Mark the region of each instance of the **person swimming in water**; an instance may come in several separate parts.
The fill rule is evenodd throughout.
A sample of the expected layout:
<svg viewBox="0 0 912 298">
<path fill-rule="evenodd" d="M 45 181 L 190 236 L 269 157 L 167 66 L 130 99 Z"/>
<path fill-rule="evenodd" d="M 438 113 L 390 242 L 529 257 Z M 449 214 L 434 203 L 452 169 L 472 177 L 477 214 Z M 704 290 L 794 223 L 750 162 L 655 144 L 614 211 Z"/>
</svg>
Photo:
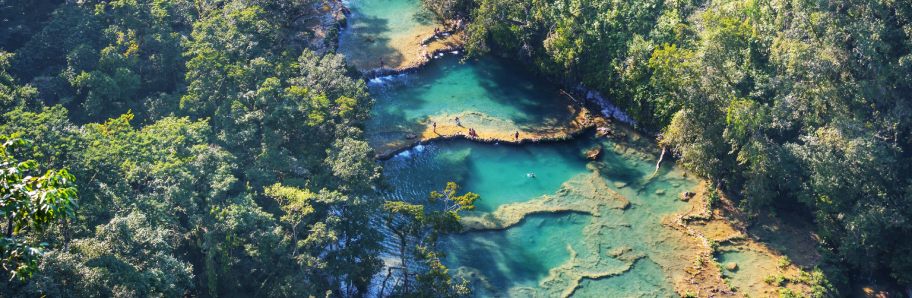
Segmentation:
<svg viewBox="0 0 912 298">
<path fill-rule="evenodd" d="M 527 172 L 527 178 L 536 178 L 536 176 L 533 172 L 529 172 L 528 174 Z"/>
</svg>

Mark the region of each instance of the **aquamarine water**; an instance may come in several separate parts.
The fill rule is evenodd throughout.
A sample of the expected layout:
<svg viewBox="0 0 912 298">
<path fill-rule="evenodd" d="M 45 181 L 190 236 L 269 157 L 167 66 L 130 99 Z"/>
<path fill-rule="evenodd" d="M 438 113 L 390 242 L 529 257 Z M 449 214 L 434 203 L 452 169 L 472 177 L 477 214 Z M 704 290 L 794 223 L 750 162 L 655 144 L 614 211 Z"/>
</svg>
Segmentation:
<svg viewBox="0 0 912 298">
<path fill-rule="evenodd" d="M 573 295 L 577 297 L 667 297 L 675 295 L 674 290 L 670 285 L 661 267 L 657 264 L 649 259 L 640 259 L 634 263 L 633 267 L 627 272 L 621 275 L 609 278 L 597 279 L 588 279 L 582 282 L 579 288 Z"/>
<path fill-rule="evenodd" d="M 571 142 L 552 144 L 527 145 L 523 146 L 483 144 L 462 140 L 453 140 L 423 145 L 395 156 L 385 163 L 385 173 L 395 189 L 389 193 L 391 198 L 403 200 L 420 200 L 425 198 L 430 190 L 443 187 L 449 181 L 457 182 L 464 190 L 475 192 L 484 197 L 476 205 L 478 211 L 487 212 L 493 211 L 497 206 L 507 203 L 523 201 L 557 191 L 561 184 L 585 170 L 586 161 L 578 144 Z M 534 174 L 534 178 L 529 177 L 530 173 Z"/>
<path fill-rule="evenodd" d="M 485 215 L 500 206 L 528 202 L 544 195 L 558 195 L 570 192 L 560 184 L 572 181 L 602 181 L 603 185 L 584 190 L 593 192 L 595 197 L 578 199 L 609 200 L 613 192 L 630 201 L 627 209 L 601 208 L 583 213 L 539 213 L 528 216 L 520 223 L 502 230 L 473 231 L 446 237 L 442 244 L 447 255 L 444 261 L 458 277 L 469 279 L 479 296 L 553 296 L 571 288 L 575 297 L 599 297 L 598 293 L 612 290 L 626 295 L 664 296 L 673 295 L 669 272 L 691 262 L 687 257 L 693 243 L 682 242 L 683 235 L 662 224 L 664 218 L 682 209 L 686 204 L 676 200 L 678 194 L 693 187 L 695 183 L 670 166 L 665 166 L 655 178 L 651 178 L 654 166 L 651 161 L 606 150 L 598 161 L 588 161 L 583 156 L 584 150 L 598 144 L 606 148 L 613 148 L 613 142 L 587 135 L 573 141 L 548 144 L 513 146 L 473 143 L 465 140 L 437 142 L 406 151 L 384 162 L 385 176 L 393 188 L 386 193 L 387 198 L 416 201 L 424 199 L 429 191 L 442 187 L 446 181 L 457 181 L 468 191 L 479 192 L 478 211 L 468 215 Z M 573 276 L 584 272 L 602 274 L 596 278 Z M 528 178 L 526 173 L 535 171 L 537 178 Z M 586 187 L 590 184 L 580 183 L 573 187 Z M 579 282 L 579 286 L 571 286 L 572 282 Z"/>
<path fill-rule="evenodd" d="M 385 186 L 380 194 L 386 199 L 422 202 L 432 190 L 440 190 L 448 181 L 458 182 L 464 190 L 480 194 L 476 211 L 465 213 L 465 219 L 475 218 L 477 224 L 466 232 L 445 236 L 439 244 L 445 254 L 443 260 L 455 276 L 470 281 L 477 296 L 547 297 L 566 296 L 584 297 L 673 296 L 673 278 L 689 263 L 696 244 L 681 232 L 668 226 L 670 216 L 686 206 L 675 198 L 681 192 L 690 189 L 696 184 L 670 165 L 666 165 L 653 177 L 654 157 L 622 153 L 611 140 L 597 138 L 590 133 L 574 140 L 556 143 L 515 145 L 485 144 L 461 140 L 438 141 L 417 146 L 383 161 Z M 575 114 L 567 110 L 569 102 L 555 85 L 530 75 L 515 64 L 494 58 L 484 58 L 462 62 L 458 57 L 450 56 L 434 61 L 413 73 L 372 79 L 369 85 L 376 102 L 365 131 L 373 146 L 382 151 L 412 143 L 406 138 L 421 133 L 434 121 L 448 121 L 457 116 L 466 124 L 500 131 L 527 130 L 562 126 Z M 427 29 L 428 21 L 418 8 L 418 0 L 351 0 L 350 29 L 343 33 L 340 44 L 349 61 L 363 66 L 381 58 L 387 61 L 404 58 L 403 45 L 414 41 L 417 32 Z M 606 148 L 597 161 L 586 160 L 583 152 L 597 145 Z"/>
<path fill-rule="evenodd" d="M 423 36 L 433 31 L 434 23 L 432 14 L 421 8 L 420 0 L 352 0 L 346 2 L 346 6 L 352 11 L 348 19 L 348 29 L 341 33 L 339 42 L 341 48 L 351 63 L 361 66 L 379 67 L 379 60 L 383 59 L 387 66 L 394 65 L 407 58 L 406 55 L 413 55 L 407 50 L 415 47 Z"/>
<path fill-rule="evenodd" d="M 501 231 L 489 231 L 471 232 L 455 237 L 445 237 L 443 244 L 446 248 L 445 263 L 452 268 L 463 271 L 463 275 L 482 277 L 481 281 L 475 283 L 476 292 L 480 294 L 486 293 L 497 294 L 502 289 L 507 289 L 519 286 L 534 287 L 547 276 L 549 270 L 569 261 L 571 252 L 566 248 L 582 249 L 583 229 L 591 220 L 590 216 L 574 214 L 543 214 L 532 216 L 513 228 Z"/>
<path fill-rule="evenodd" d="M 518 66 L 508 61 L 492 58 L 473 59 L 461 62 L 459 57 L 450 55 L 433 61 L 415 73 L 374 79 L 369 85 L 375 100 L 375 107 L 368 125 L 368 133 L 374 144 L 403 140 L 407 134 L 421 132 L 434 121 L 450 123 L 457 116 L 467 125 L 491 126 L 486 128 L 500 129 L 510 132 L 517 130 L 532 130 L 563 125 L 574 115 L 568 111 L 569 99 L 561 94 L 557 86 L 527 73 Z"/>
</svg>

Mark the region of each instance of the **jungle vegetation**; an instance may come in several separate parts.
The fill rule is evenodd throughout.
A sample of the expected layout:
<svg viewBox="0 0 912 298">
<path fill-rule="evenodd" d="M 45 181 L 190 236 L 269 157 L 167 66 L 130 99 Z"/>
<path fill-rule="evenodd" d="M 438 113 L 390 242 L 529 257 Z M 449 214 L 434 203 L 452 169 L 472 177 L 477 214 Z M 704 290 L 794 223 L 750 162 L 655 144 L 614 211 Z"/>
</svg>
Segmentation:
<svg viewBox="0 0 912 298">
<path fill-rule="evenodd" d="M 377 202 L 380 169 L 361 131 L 372 104 L 364 82 L 332 51 L 309 49 L 314 35 L 300 20 L 319 17 L 319 0 L 270 1 L 266 0 L 0 0 L 0 179 L 3 183 L 0 229 L 0 286 L 8 296 L 84 297 L 105 296 L 364 296 L 382 267 L 379 225 L 394 231 L 406 248 L 399 258 L 420 261 L 423 271 L 405 275 L 409 282 L 389 292 L 399 295 L 463 296 L 469 290 L 448 276 L 432 245 L 438 235 L 455 230 L 459 211 L 470 209 L 477 195 L 458 195 L 454 184 L 430 196 L 433 208 L 401 202 Z M 659 144 L 672 150 L 680 163 L 738 199 L 746 210 L 760 214 L 793 212 L 814 220 L 831 282 L 839 286 L 883 272 L 899 285 L 912 286 L 912 75 L 912 2 L 885 0 L 619 0 L 423 0 L 439 17 L 467 19 L 467 49 L 471 55 L 494 54 L 530 61 L 529 68 L 567 84 L 581 84 L 607 96 L 636 120 L 639 129 L 659 135 Z"/>
<path fill-rule="evenodd" d="M 45 1 L 1 0 L 0 13 L 0 135 L 4 135 L 0 159 L 3 185 L 0 287 L 5 296 L 88 297 L 275 296 L 365 296 L 371 279 L 380 271 L 380 235 L 373 222 L 382 206 L 375 197 L 380 168 L 361 131 L 372 104 L 364 83 L 345 65 L 342 56 L 329 52 L 318 53 L 306 47 L 315 34 L 299 21 L 323 17 L 318 1 L 192 0 Z"/>
<path fill-rule="evenodd" d="M 525 61 L 535 71 L 571 87 L 582 86 L 600 92 L 634 118 L 639 129 L 657 134 L 660 144 L 674 152 L 678 162 L 738 199 L 743 208 L 755 214 L 793 213 L 814 221 L 831 281 L 838 285 L 885 274 L 904 287 L 912 285 L 912 128 L 912 2 L 884 0 L 827 1 L 823 0 L 548 0 L 474 0 L 467 7 L 462 0 L 424 0 L 443 16 L 468 19 L 467 51 L 474 55 L 492 53 Z"/>
</svg>

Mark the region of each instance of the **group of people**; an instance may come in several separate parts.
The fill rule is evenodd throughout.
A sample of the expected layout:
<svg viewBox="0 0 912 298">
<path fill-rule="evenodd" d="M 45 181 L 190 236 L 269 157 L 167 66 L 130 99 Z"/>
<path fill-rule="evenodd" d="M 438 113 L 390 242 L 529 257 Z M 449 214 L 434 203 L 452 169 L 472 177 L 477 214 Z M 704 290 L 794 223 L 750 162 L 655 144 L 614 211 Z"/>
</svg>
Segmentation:
<svg viewBox="0 0 912 298">
<path fill-rule="evenodd" d="M 468 134 L 470 137 L 477 138 L 479 137 L 476 130 L 473 128 L 468 128 Z M 454 120 L 457 126 L 462 127 L 462 124 L 459 117 L 455 117 Z M 515 131 L 514 135 L 514 141 L 519 142 L 519 135 L 520 135 L 518 131 Z M 432 123 L 433 130 L 432 131 L 437 134 L 437 123 L 436 121 Z"/>
</svg>

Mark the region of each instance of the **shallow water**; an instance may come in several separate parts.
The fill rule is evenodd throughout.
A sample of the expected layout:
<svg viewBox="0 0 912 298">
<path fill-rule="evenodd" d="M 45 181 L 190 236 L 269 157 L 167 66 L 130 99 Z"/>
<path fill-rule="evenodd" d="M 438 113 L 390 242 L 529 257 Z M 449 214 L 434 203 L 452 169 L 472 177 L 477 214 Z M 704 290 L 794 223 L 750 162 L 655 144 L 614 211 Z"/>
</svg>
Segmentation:
<svg viewBox="0 0 912 298">
<path fill-rule="evenodd" d="M 464 270 L 463 274 L 480 278 L 483 282 L 476 282 L 476 292 L 497 294 L 500 289 L 507 289 L 520 286 L 525 287 L 534 287 L 547 276 L 550 270 L 568 261 L 571 255 L 568 246 L 576 250 L 582 249 L 583 229 L 591 220 L 590 216 L 571 214 L 557 215 L 543 214 L 529 217 L 519 225 L 503 231 L 485 231 L 471 232 L 455 237 L 446 237 L 442 243 L 446 248 L 447 257 L 444 261 L 449 267 Z"/>
<path fill-rule="evenodd" d="M 433 31 L 434 24 L 432 15 L 421 7 L 420 0 L 354 0 L 346 2 L 346 6 L 352 11 L 348 19 L 348 30 L 343 31 L 340 37 L 340 47 L 352 64 L 368 68 L 374 68 L 379 67 L 379 59 L 383 59 L 386 66 L 395 66 L 414 55 L 409 50 L 416 47 L 422 36 Z"/>
<path fill-rule="evenodd" d="M 764 279 L 771 275 L 775 275 L 780 271 L 777 267 L 778 260 L 771 258 L 771 256 L 749 249 L 725 251 L 717 254 L 716 259 L 723 267 L 723 276 L 730 280 L 731 284 L 739 289 L 739 291 L 746 293 L 759 293 L 764 287 Z M 738 267 L 734 270 L 724 269 L 729 262 L 735 263 Z"/>
<path fill-rule="evenodd" d="M 523 201 L 557 191 L 561 184 L 584 170 L 586 161 L 576 143 L 546 144 L 520 146 L 483 144 L 462 140 L 453 140 L 424 145 L 399 154 L 385 163 L 385 173 L 395 187 L 395 191 L 388 193 L 390 198 L 411 201 L 424 199 L 430 190 L 441 188 L 449 181 L 457 182 L 464 190 L 475 192 L 484 197 L 476 203 L 477 211 L 486 212 L 493 211 L 497 206 L 507 203 Z M 534 173 L 535 178 L 529 178 L 528 173 Z"/>
<path fill-rule="evenodd" d="M 465 126 L 480 129 L 492 129 L 511 132 L 515 130 L 523 131 L 562 125 L 574 115 L 566 110 L 570 100 L 561 95 L 557 86 L 525 73 L 520 67 L 499 59 L 491 58 L 461 62 L 458 56 L 445 56 L 430 63 L 415 73 L 375 79 L 369 85 L 376 101 L 371 119 L 368 123 L 368 134 L 373 144 L 382 144 L 404 140 L 407 134 L 418 134 L 434 121 L 455 125 L 454 118 L 458 116 Z"/>
<path fill-rule="evenodd" d="M 653 178 L 654 160 L 615 152 L 615 143 L 589 134 L 574 140 L 547 144 L 505 145 L 477 143 L 465 140 L 439 141 L 414 147 L 383 162 L 386 187 L 381 194 L 385 199 L 423 202 L 431 191 L 440 189 L 449 181 L 458 182 L 464 190 L 480 194 L 476 210 L 464 215 L 469 231 L 443 237 L 444 262 L 456 276 L 470 280 L 477 296 L 549 297 L 560 296 L 594 297 L 617 296 L 673 296 L 673 278 L 687 265 L 695 243 L 662 223 L 667 216 L 680 211 L 686 205 L 676 199 L 677 194 L 696 185 L 668 164 Z M 371 119 L 366 126 L 366 135 L 377 150 L 388 150 L 411 142 L 405 136 L 421 134 L 433 122 L 448 122 L 458 115 L 466 127 L 502 131 L 527 131 L 562 126 L 576 115 L 568 109 L 569 101 L 555 85 L 525 73 L 521 67 L 491 57 L 462 63 L 459 57 L 448 56 L 433 61 L 416 72 L 372 79 L 368 86 L 376 101 Z M 366 0 L 351 2 L 350 29 L 343 33 L 340 44 L 349 61 L 361 67 L 381 58 L 389 63 L 408 55 L 401 45 L 413 42 L 429 25 L 422 17 L 416 0 Z M 596 145 L 606 149 L 596 162 L 585 159 L 584 152 Z"/>
<path fill-rule="evenodd" d="M 611 142 L 586 136 L 577 140 L 560 143 L 512 146 L 473 143 L 465 140 L 437 142 L 401 153 L 384 163 L 386 179 L 396 188 L 386 194 L 388 199 L 421 200 L 432 190 L 442 187 L 446 181 L 457 181 L 468 191 L 479 193 L 478 210 L 466 216 L 483 216 L 500 207 L 519 205 L 543 196 L 566 197 L 568 202 L 591 200 L 596 207 L 584 212 L 532 213 L 519 223 L 500 230 L 480 230 L 445 237 L 442 244 L 447 255 L 444 261 L 458 276 L 470 280 L 479 296 L 551 296 L 570 291 L 577 297 L 593 297 L 610 289 L 628 296 L 668 296 L 673 294 L 670 272 L 693 261 L 684 257 L 692 244 L 680 241 L 681 235 L 662 224 L 663 217 L 678 211 L 686 204 L 676 201 L 677 194 L 694 186 L 694 182 L 683 177 L 680 171 L 665 166 L 655 179 L 648 180 L 654 166 L 651 162 L 606 150 L 600 160 L 591 163 L 583 158 L 583 151 L 597 143 L 612 149 Z M 608 207 L 596 204 L 614 199 L 613 194 L 630 202 L 625 208 Z M 535 171 L 537 178 L 527 178 L 524 173 Z"/>
<path fill-rule="evenodd" d="M 636 261 L 632 268 L 624 274 L 610 278 L 598 279 L 588 279 L 582 282 L 579 288 L 573 295 L 577 297 L 665 297 L 674 296 L 674 290 L 666 279 L 661 267 L 657 264 L 649 259 L 641 259 Z"/>
</svg>

